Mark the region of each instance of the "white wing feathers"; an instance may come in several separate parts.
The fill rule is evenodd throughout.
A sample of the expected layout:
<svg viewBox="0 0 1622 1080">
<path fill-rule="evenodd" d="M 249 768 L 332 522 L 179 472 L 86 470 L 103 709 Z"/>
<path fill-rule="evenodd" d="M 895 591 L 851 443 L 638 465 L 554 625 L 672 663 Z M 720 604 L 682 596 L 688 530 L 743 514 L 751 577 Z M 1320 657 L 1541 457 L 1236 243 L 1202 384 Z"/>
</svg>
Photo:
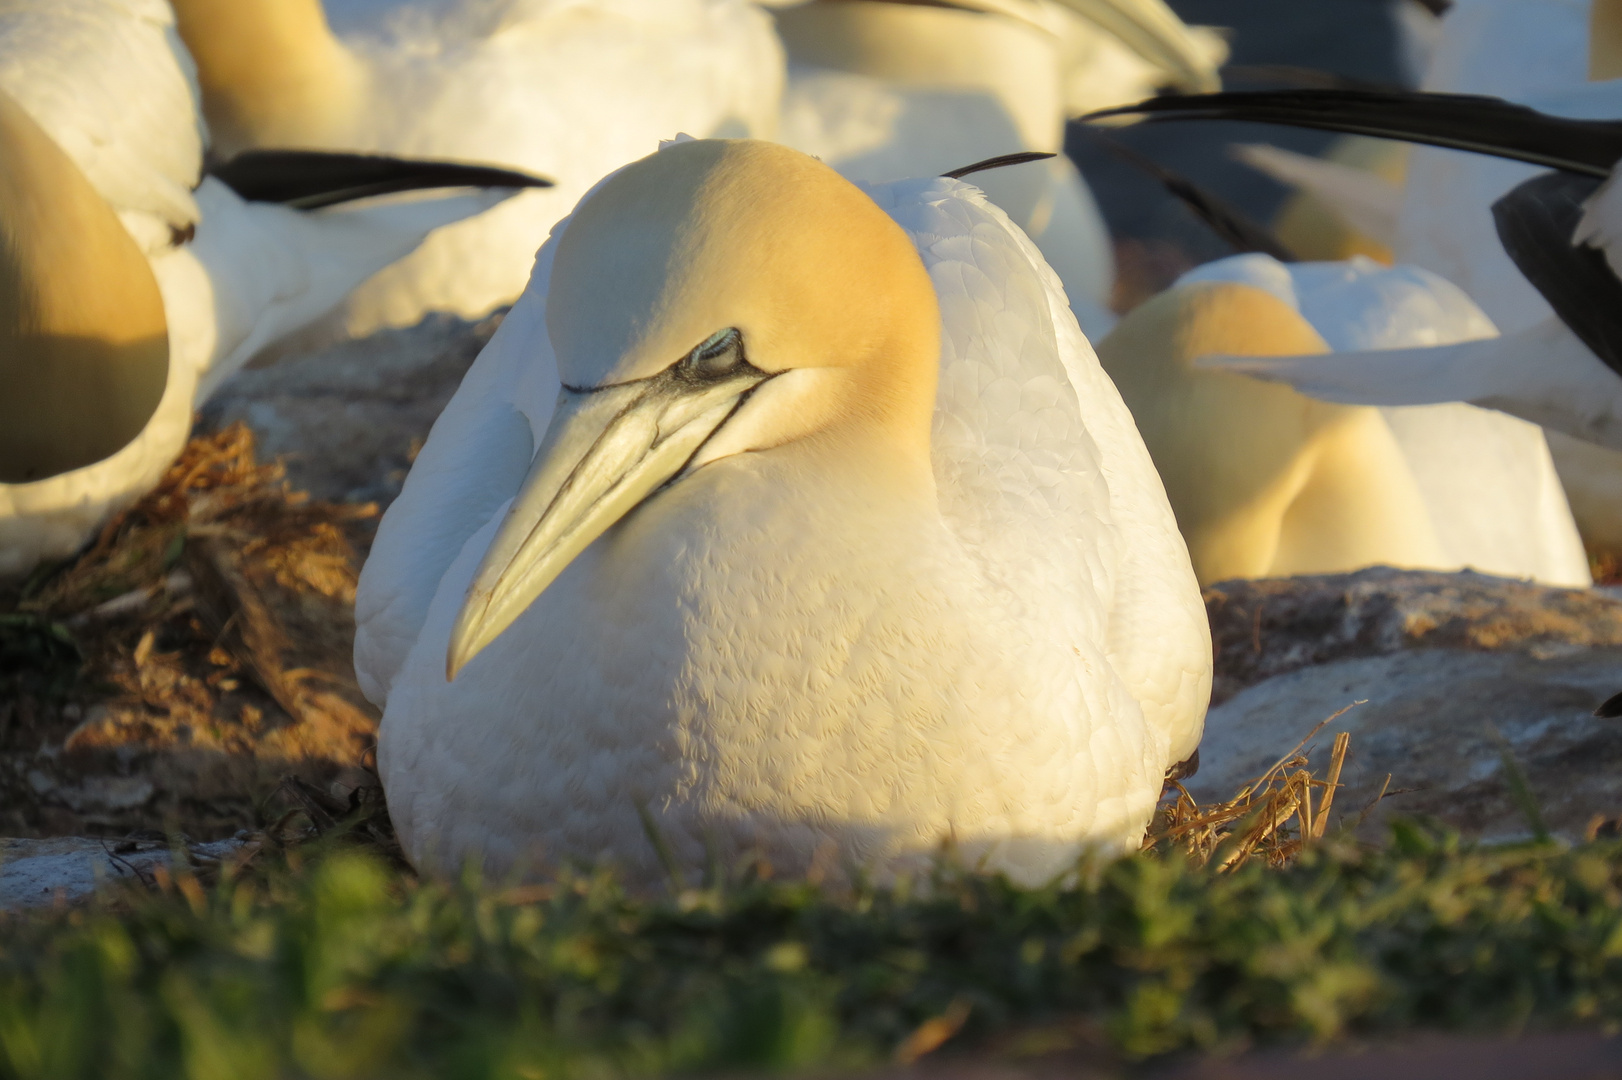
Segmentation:
<svg viewBox="0 0 1622 1080">
<path fill-rule="evenodd" d="M 1497 338 L 1442 346 L 1286 357 L 1211 356 L 1198 359 L 1198 366 L 1231 371 L 1286 384 L 1307 395 L 1327 401 L 1388 406 L 1464 402 L 1499 410 L 1586 441 L 1622 449 L 1622 383 L 1557 319 L 1551 318 L 1520 332 Z"/>
<path fill-rule="evenodd" d="M 304 211 L 274 204 L 245 202 L 221 183 L 209 177 L 196 192 L 203 216 L 194 241 L 186 246 L 207 272 L 214 300 L 214 341 L 198 359 L 207 366 L 197 393 L 201 402 L 263 347 L 310 324 L 337 308 L 354 288 L 391 263 L 414 250 L 433 229 L 483 212 L 512 195 L 511 190 L 495 189 L 424 198 L 411 196 L 343 205 L 320 211 Z"/>
<path fill-rule="evenodd" d="M 1073 582 L 1072 596 L 1097 598 L 1058 615 L 1104 623 L 1076 627 L 1105 645 L 1110 661 L 1165 744 L 1170 760 L 1181 760 L 1197 745 L 1209 691 L 1210 641 L 1190 563 L 1159 480 L 1128 411 L 1077 324 L 1059 281 L 1030 240 L 971 184 L 939 178 L 876 185 L 868 192 L 912 236 L 934 281 L 943 316 L 943 355 L 932 450 L 942 510 L 958 535 L 1006 574 L 1028 571 L 1034 580 Z M 1014 595 L 1041 595 L 1043 589 L 1015 586 Z"/>
</svg>

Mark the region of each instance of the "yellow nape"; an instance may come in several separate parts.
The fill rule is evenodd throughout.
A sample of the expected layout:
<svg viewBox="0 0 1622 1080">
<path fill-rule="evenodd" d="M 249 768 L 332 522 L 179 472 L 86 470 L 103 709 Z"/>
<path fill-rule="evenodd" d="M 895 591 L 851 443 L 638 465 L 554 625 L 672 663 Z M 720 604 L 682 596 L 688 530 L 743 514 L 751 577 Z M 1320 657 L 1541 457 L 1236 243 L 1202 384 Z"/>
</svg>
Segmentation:
<svg viewBox="0 0 1622 1080">
<path fill-rule="evenodd" d="M 1348 224 L 1343 217 L 1317 197 L 1304 191 L 1297 191 L 1289 197 L 1273 219 L 1273 231 L 1288 249 L 1307 261 L 1340 261 L 1361 254 L 1387 266 L 1394 264 L 1394 254 L 1389 246 L 1360 232 Z M 1410 144 L 1391 140 L 1357 136 L 1342 136 L 1321 157 L 1329 161 L 1363 170 L 1400 187 L 1406 183 Z"/>
<path fill-rule="evenodd" d="M 68 157 L 15 101 L 0 93 L 0 345 L 0 483 L 29 483 L 97 462 L 125 446 L 145 427 L 162 398 L 168 375 L 168 341 L 162 298 L 149 264 L 115 214 Z"/>
<path fill-rule="evenodd" d="M 361 65 L 331 31 L 320 0 L 173 0 L 180 36 L 196 61 L 204 108 L 216 151 L 226 155 L 254 146 L 339 148 L 352 122 L 365 80 Z"/>
<path fill-rule="evenodd" d="M 1193 360 L 1204 355 L 1288 355 L 1328 351 L 1322 339 L 1292 307 L 1260 289 L 1231 283 L 1199 283 L 1167 291 L 1131 312 L 1099 346 L 1099 357 L 1132 412 L 1162 478 L 1201 584 L 1230 579 L 1348 571 L 1369 565 L 1436 566 L 1446 562 L 1416 484 L 1393 436 L 1377 409 L 1321 403 L 1280 385 L 1193 367 Z"/>
<path fill-rule="evenodd" d="M 1588 66 L 1588 77 L 1591 82 L 1622 77 L 1622 0 L 1591 0 Z"/>
</svg>

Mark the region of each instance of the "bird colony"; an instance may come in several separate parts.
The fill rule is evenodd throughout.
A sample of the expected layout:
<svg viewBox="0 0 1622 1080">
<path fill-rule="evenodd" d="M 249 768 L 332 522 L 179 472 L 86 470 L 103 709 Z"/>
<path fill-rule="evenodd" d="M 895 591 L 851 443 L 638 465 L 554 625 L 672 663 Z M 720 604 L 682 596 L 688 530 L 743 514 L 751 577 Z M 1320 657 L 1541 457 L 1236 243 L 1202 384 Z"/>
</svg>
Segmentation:
<svg viewBox="0 0 1622 1080">
<path fill-rule="evenodd" d="M 1610 174 L 1622 140 L 1622 2 L 1461 0 L 1443 22 L 1424 92 L 1349 88 L 1222 93 L 1220 33 L 1184 24 L 1159 0 L 59 0 L 0 1 L 0 575 L 14 581 L 76 554 L 111 516 L 151 489 L 185 444 L 196 408 L 269 346 L 367 336 L 439 315 L 506 315 L 439 418 L 378 530 L 356 596 L 355 673 L 382 715 L 377 763 L 404 851 L 423 871 L 537 875 L 571 860 L 612 864 L 633 884 L 656 886 L 671 869 L 760 855 L 789 872 L 825 863 L 884 875 L 925 866 L 945 845 L 1028 884 L 1061 876 L 1089 851 L 1137 847 L 1169 774 L 1197 755 L 1213 674 L 1203 583 L 1384 566 L 1480 571 L 1576 588 L 1591 583 L 1584 546 L 1622 536 L 1622 457 L 1622 199 Z M 1086 181 L 1061 153 L 1066 124 L 1079 116 L 1162 123 L 1238 117 L 1358 133 L 1323 159 L 1247 151 L 1316 202 L 1285 230 L 1310 263 L 1255 249 L 1198 268 L 1132 312 L 1114 312 L 1111 240 Z M 1405 159 L 1367 136 L 1424 143 Z"/>
</svg>

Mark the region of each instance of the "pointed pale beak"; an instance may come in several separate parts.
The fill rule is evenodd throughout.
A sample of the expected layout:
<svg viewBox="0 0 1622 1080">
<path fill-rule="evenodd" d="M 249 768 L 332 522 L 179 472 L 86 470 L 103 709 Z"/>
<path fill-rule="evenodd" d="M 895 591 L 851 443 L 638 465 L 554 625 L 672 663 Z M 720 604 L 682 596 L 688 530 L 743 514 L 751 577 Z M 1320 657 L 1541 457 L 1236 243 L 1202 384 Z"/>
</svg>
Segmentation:
<svg viewBox="0 0 1622 1080">
<path fill-rule="evenodd" d="M 770 376 L 748 366 L 717 379 L 693 379 L 674 368 L 647 379 L 585 391 L 564 388 L 526 479 L 483 559 L 453 628 L 447 654 L 447 679 L 454 679 L 460 670 L 522 614 L 579 553 L 655 491 L 678 475 L 696 452 L 721 427 L 753 389 Z"/>
</svg>

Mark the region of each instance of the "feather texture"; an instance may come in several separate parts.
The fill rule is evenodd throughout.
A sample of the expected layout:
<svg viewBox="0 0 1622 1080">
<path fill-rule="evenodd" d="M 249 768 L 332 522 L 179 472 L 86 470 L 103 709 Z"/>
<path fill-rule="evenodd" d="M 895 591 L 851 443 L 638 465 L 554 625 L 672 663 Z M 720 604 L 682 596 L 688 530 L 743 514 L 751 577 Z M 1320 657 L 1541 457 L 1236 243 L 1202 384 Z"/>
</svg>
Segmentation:
<svg viewBox="0 0 1622 1080">
<path fill-rule="evenodd" d="M 470 855 L 497 869 L 578 855 L 614 857 L 639 882 L 659 879 L 635 809 L 643 803 L 682 858 L 701 857 L 705 835 L 727 854 L 759 843 L 791 864 L 832 839 L 860 862 L 925 854 L 949 820 L 964 846 L 1028 881 L 1060 871 L 1087 840 L 1120 848 L 1137 842 L 1168 767 L 1197 744 L 1211 674 L 1208 637 L 1187 556 L 1142 443 L 1034 246 L 969 184 L 937 178 L 872 186 L 870 194 L 912 238 L 935 287 L 945 331 L 931 443 L 939 519 L 910 519 L 916 505 L 867 505 L 838 482 L 797 471 L 795 454 L 747 453 L 715 460 L 648 501 L 583 553 L 453 684 L 444 679 L 445 642 L 472 575 L 550 420 L 559 385 L 544 312 L 559 228 L 540 254 L 531 284 L 445 411 L 380 529 L 357 596 L 356 665 L 369 696 L 386 704 L 382 758 L 392 806 L 415 857 L 445 868 Z M 604 559 L 636 568 L 603 593 L 589 585 Z"/>
</svg>

